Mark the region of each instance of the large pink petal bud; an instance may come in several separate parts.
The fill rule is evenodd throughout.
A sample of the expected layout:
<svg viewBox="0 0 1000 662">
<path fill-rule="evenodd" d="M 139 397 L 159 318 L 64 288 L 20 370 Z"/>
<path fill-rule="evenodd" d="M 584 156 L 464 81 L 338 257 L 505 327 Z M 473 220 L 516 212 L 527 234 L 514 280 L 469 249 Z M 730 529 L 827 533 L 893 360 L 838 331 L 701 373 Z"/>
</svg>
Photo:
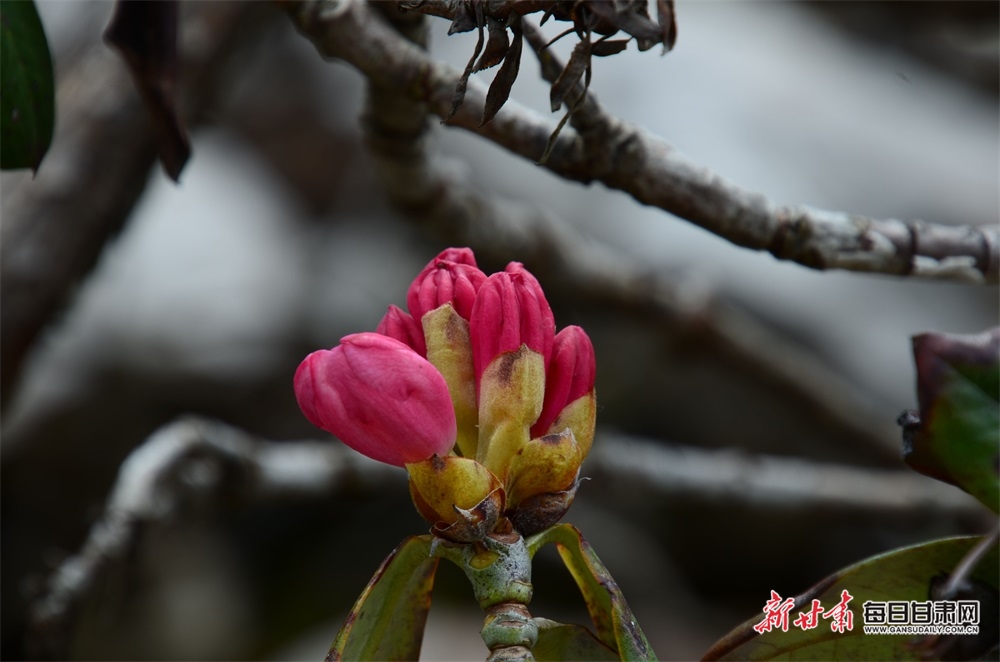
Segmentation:
<svg viewBox="0 0 1000 662">
<path fill-rule="evenodd" d="M 376 329 L 377 333 L 399 340 L 411 348 L 423 357 L 427 356 L 426 342 L 423 330 L 420 323 L 397 306 L 391 304 Z"/>
<path fill-rule="evenodd" d="M 492 274 L 481 287 L 477 296 L 470 320 L 470 330 L 476 379 L 478 384 L 484 371 L 495 358 L 501 354 L 519 349 L 522 344 L 541 355 L 547 364 L 551 352 L 555 331 L 553 314 L 537 281 L 518 263 L 512 263 L 508 270 L 515 265 L 520 269 Z"/>
<path fill-rule="evenodd" d="M 341 344 L 332 349 L 313 352 L 300 365 L 295 375 L 294 384 L 297 400 L 305 416 L 315 425 L 335 435 L 350 447 L 375 460 L 398 466 L 421 461 L 435 455 L 446 456 L 456 441 L 456 421 L 448 388 L 442 375 L 426 360 L 400 341 L 378 333 L 358 333 L 341 338 Z"/>
<path fill-rule="evenodd" d="M 458 314 L 464 319 L 469 319 L 477 291 L 486 279 L 486 275 L 477 267 L 472 251 L 467 248 L 451 248 L 445 250 L 429 262 L 411 284 L 407 293 L 407 305 L 415 320 L 420 321 L 424 314 L 450 302 Z"/>
<path fill-rule="evenodd" d="M 565 328 L 555 336 L 552 354 L 546 373 L 545 396 L 541 415 L 531 430 L 532 437 L 538 437 L 549 433 L 549 429 L 566 406 L 592 391 L 594 387 L 596 372 L 596 360 L 592 343 L 583 329 L 577 326 L 570 326 Z M 557 430 L 552 433 L 562 432 Z"/>
</svg>

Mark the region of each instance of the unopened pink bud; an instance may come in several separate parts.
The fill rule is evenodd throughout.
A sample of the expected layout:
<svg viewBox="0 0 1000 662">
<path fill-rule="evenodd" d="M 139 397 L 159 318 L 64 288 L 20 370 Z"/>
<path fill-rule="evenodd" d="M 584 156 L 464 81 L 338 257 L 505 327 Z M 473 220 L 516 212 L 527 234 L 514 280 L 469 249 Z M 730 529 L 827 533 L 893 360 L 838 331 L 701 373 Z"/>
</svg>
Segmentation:
<svg viewBox="0 0 1000 662">
<path fill-rule="evenodd" d="M 420 323 L 411 316 L 395 305 L 390 305 L 386 313 L 376 328 L 376 332 L 402 342 L 426 359 L 427 354 L 425 337 Z"/>
<path fill-rule="evenodd" d="M 375 460 L 398 466 L 421 461 L 435 455 L 446 456 L 456 441 L 456 421 L 448 388 L 443 377 L 431 364 L 402 342 L 378 333 L 360 333 L 344 337 L 336 348 L 311 353 L 300 365 L 295 375 L 294 386 L 299 405 L 306 417 L 315 425 L 335 435 L 353 449 Z"/>
<path fill-rule="evenodd" d="M 552 348 L 555 331 L 555 326 L 553 314 L 536 279 L 518 263 L 511 263 L 507 271 L 491 275 L 481 287 L 473 307 L 470 325 L 475 373 L 478 384 L 482 374 L 493 359 L 503 353 L 514 351 L 525 345 L 530 349 L 541 354 L 547 364 Z"/>
<path fill-rule="evenodd" d="M 570 326 L 565 328 L 555 336 L 552 354 L 546 372 L 545 394 L 542 412 L 538 420 L 531 428 L 532 437 L 538 437 L 548 433 L 551 426 L 565 407 L 593 390 L 596 376 L 596 361 L 592 343 L 583 329 L 577 326 Z"/>
<path fill-rule="evenodd" d="M 407 295 L 407 306 L 415 320 L 420 321 L 424 314 L 450 302 L 456 311 L 463 319 L 469 319 L 477 291 L 486 279 L 486 275 L 477 267 L 472 251 L 467 248 L 451 248 L 445 250 L 427 264 L 410 285 Z"/>
<path fill-rule="evenodd" d="M 447 261 L 470 266 L 477 267 L 477 263 L 475 259 L 474 252 L 469 247 L 449 247 L 438 254 L 435 259 L 430 262 L 425 268 L 429 267 L 437 261 Z"/>
</svg>

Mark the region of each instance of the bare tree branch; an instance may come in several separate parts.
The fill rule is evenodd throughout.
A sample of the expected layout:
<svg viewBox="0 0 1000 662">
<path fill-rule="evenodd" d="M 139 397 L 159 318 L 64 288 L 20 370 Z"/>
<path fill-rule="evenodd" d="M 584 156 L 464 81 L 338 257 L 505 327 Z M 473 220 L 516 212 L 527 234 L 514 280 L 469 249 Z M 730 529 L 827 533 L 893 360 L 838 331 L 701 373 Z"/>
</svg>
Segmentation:
<svg viewBox="0 0 1000 662">
<path fill-rule="evenodd" d="M 568 179 L 588 183 L 595 181 L 630 194 L 641 203 L 652 205 L 686 219 L 738 245 L 771 252 L 774 256 L 820 270 L 839 269 L 863 272 L 992 283 L 1000 281 L 1000 230 L 992 226 L 949 226 L 916 221 L 880 220 L 839 212 L 775 205 L 764 196 L 740 188 L 685 158 L 665 140 L 614 118 L 596 124 L 592 136 L 567 131 L 557 140 L 545 167 Z M 374 85 L 402 90 L 414 100 L 426 102 L 431 113 L 446 118 L 460 73 L 432 59 L 424 50 L 400 37 L 363 0 L 304 0 L 284 3 L 295 24 L 323 56 L 340 58 L 360 70 Z M 510 100 L 492 122 L 479 126 L 485 95 L 482 87 L 470 81 L 464 104 L 448 122 L 478 134 L 517 154 L 535 161 L 543 152 L 553 127 L 551 122 Z M 430 0 L 421 4 L 420 11 L 442 14 L 457 7 L 456 3 Z"/>
<path fill-rule="evenodd" d="M 818 425 L 837 430 L 844 444 L 855 444 L 860 458 L 874 454 L 886 462 L 898 463 L 898 430 L 889 418 L 877 420 L 850 384 L 812 356 L 775 339 L 772 332 L 752 318 L 706 295 L 694 293 L 682 283 L 674 284 L 661 277 L 636 272 L 628 259 L 609 248 L 589 241 L 551 213 L 516 201 L 480 195 L 455 171 L 449 171 L 427 154 L 424 138 L 428 130 L 427 105 L 407 98 L 400 89 L 369 82 L 364 115 L 365 140 L 391 201 L 450 242 L 473 246 L 480 256 L 500 262 L 515 253 L 567 299 L 585 291 L 590 300 L 646 317 L 667 337 L 697 339 L 696 344 L 726 361 L 733 369 L 775 387 L 792 406 L 810 414 Z M 389 13 L 394 26 L 418 44 L 424 36 L 421 15 Z"/>
<path fill-rule="evenodd" d="M 647 500 L 664 500 L 680 497 L 690 497 L 772 511 L 831 509 L 872 513 L 888 516 L 923 514 L 933 518 L 932 513 L 974 515 L 986 512 L 975 499 L 955 488 L 909 471 L 869 469 L 842 465 L 820 464 L 798 459 L 753 455 L 733 449 L 711 450 L 680 446 L 671 446 L 612 433 L 601 433 L 595 443 L 592 452 L 584 464 L 583 475 L 589 476 L 614 494 Z"/>
<path fill-rule="evenodd" d="M 355 494 L 377 494 L 389 481 L 405 479 L 400 470 L 368 459 L 333 441 L 268 442 L 220 422 L 187 416 L 161 428 L 128 456 L 122 465 L 103 514 L 91 530 L 80 551 L 63 562 L 49 578 L 45 593 L 31 606 L 29 634 L 32 655 L 48 659 L 66 659 L 82 606 L 113 569 L 127 560 L 137 548 L 148 525 L 160 525 L 183 517 L 194 504 L 208 505 L 235 495 L 241 503 L 258 503 L 290 498 L 320 499 L 349 490 Z M 956 490 L 911 473 L 813 464 L 806 461 L 750 456 L 729 451 L 708 451 L 686 447 L 673 447 L 602 432 L 584 466 L 584 473 L 608 488 L 615 499 L 639 495 L 645 500 L 682 496 L 706 500 L 736 500 L 750 508 L 785 509 L 823 508 L 900 515 L 921 513 L 974 514 L 982 507 Z"/>
<path fill-rule="evenodd" d="M 92 270 L 108 239 L 119 232 L 144 190 L 157 154 L 151 125 L 125 69 L 116 56 L 103 44 L 95 43 L 77 58 L 59 84 L 59 127 L 50 155 L 34 179 L 21 179 L 4 198 L 0 269 L 0 298 L 3 302 L 0 351 L 0 395 L 4 400 L 11 394 L 22 360 L 40 332 L 63 307 L 75 286 Z M 208 3 L 193 6 L 183 22 L 184 34 L 199 36 L 188 40 L 184 61 L 186 114 L 196 121 L 211 102 L 225 53 L 251 34 L 250 22 L 261 16 L 240 3 Z"/>
<path fill-rule="evenodd" d="M 346 487 L 373 494 L 393 479 L 405 480 L 395 468 L 366 459 L 341 445 L 327 441 L 278 443 L 259 440 L 242 431 L 220 423 L 191 417 L 164 426 L 128 456 L 122 465 L 101 519 L 93 526 L 80 552 L 64 561 L 49 578 L 45 594 L 33 603 L 30 610 L 29 647 L 34 655 L 48 659 L 69 659 L 71 639 L 83 604 L 113 568 L 127 560 L 138 546 L 146 525 L 161 524 L 183 516 L 183 507 L 198 498 L 211 502 L 234 493 L 244 501 L 266 501 L 288 498 L 321 498 Z"/>
</svg>

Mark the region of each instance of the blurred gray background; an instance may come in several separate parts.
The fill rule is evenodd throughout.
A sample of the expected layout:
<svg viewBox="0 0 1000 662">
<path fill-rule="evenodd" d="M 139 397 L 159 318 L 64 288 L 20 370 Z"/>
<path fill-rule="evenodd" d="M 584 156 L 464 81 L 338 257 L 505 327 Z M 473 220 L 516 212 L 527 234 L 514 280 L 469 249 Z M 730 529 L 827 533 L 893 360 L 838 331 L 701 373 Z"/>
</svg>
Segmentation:
<svg viewBox="0 0 1000 662">
<path fill-rule="evenodd" d="M 264 3 L 185 3 L 182 48 L 200 69 L 181 81 L 192 122 L 193 157 L 175 186 L 157 165 L 144 174 L 123 227 L 29 345 L 7 355 L 2 425 L 2 657 L 24 659 L 27 603 L 42 592 L 46 575 L 80 546 L 103 507 L 123 458 L 160 426 L 187 412 L 216 418 L 271 440 L 323 438 L 297 410 L 290 379 L 301 357 L 350 333 L 374 328 L 389 303 L 404 304 L 406 287 L 420 268 L 451 241 L 448 231 L 415 223 L 391 207 L 364 147 L 358 120 L 365 90 L 361 75 L 341 63 L 322 61 L 279 9 Z M 468 133 L 434 124 L 430 149 L 478 191 L 545 209 L 632 274 L 671 293 L 673 315 L 596 295 L 498 240 L 473 246 L 487 272 L 524 260 L 548 292 L 559 327 L 579 323 L 592 335 L 598 356 L 598 440 L 640 440 L 713 459 L 771 457 L 870 470 L 901 470 L 895 416 L 915 403 L 909 336 L 925 331 L 976 332 L 998 324 L 997 288 L 812 271 L 745 250 L 617 192 L 569 183 Z M 998 223 L 998 5 L 994 3 L 678 2 L 678 46 L 662 58 L 656 50 L 595 60 L 592 90 L 611 113 L 666 138 L 692 159 L 773 200 L 870 215 L 961 224 Z M 359 487 L 322 499 L 248 503 L 236 500 L 200 504 L 170 522 L 144 530 L 137 552 L 107 575 L 88 599 L 72 650 L 78 659 L 321 659 L 348 609 L 384 556 L 406 535 L 425 532 L 400 475 L 377 490 Z M 646 489 L 603 469 L 584 484 L 566 519 L 581 528 L 614 574 L 661 659 L 690 659 L 763 606 L 771 588 L 789 596 L 861 557 L 937 536 L 983 531 L 990 520 L 954 490 L 927 480 L 927 502 L 886 513 L 877 508 L 799 507 L 679 483 L 666 492 Z M 40 6 L 60 78 L 57 138 L 38 174 L 3 173 L 3 225 L 30 223 L 23 198 L 68 195 L 81 162 L 62 155 L 91 121 L 126 112 L 121 127 L 142 113 L 121 61 L 98 42 L 113 5 L 107 2 L 42 2 Z M 425 659 L 483 659 L 486 652 L 478 634 L 482 616 L 458 571 L 442 566 L 424 652 Z M 534 616 L 582 621 L 587 613 L 550 549 L 536 563 Z M 94 205 L 129 145 L 113 133 L 86 161 Z M 463 68 L 475 35 L 446 36 L 447 22 L 430 18 L 434 56 Z M 512 97 L 546 114 L 548 89 L 527 51 Z M 37 263 L 4 233 L 4 260 L 27 261 L 39 274 L 58 273 L 60 264 Z M 65 223 L 92 201 L 83 194 L 63 213 Z M 565 58 L 574 43 L 570 37 L 555 46 Z"/>
</svg>

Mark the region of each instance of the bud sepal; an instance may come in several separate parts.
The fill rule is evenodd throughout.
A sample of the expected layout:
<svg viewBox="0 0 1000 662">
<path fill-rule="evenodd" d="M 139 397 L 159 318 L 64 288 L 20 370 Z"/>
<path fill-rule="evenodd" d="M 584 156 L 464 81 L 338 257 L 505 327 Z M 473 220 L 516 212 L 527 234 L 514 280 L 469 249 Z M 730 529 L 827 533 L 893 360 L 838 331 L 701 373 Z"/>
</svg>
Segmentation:
<svg viewBox="0 0 1000 662">
<path fill-rule="evenodd" d="M 530 426 L 537 418 L 541 410 L 544 396 L 545 376 L 545 362 L 541 354 L 521 345 L 519 349 L 501 354 L 494 359 L 482 374 L 479 401 L 479 444 L 476 458 L 496 475 L 504 479 L 510 459 L 530 440 Z"/>
<path fill-rule="evenodd" d="M 427 460 L 405 465 L 409 475 L 409 487 L 414 504 L 421 516 L 432 525 L 432 532 L 444 539 L 464 543 L 480 540 L 496 527 L 505 503 L 505 493 L 499 480 L 483 466 L 474 460 L 456 456 L 433 456 Z"/>
</svg>

